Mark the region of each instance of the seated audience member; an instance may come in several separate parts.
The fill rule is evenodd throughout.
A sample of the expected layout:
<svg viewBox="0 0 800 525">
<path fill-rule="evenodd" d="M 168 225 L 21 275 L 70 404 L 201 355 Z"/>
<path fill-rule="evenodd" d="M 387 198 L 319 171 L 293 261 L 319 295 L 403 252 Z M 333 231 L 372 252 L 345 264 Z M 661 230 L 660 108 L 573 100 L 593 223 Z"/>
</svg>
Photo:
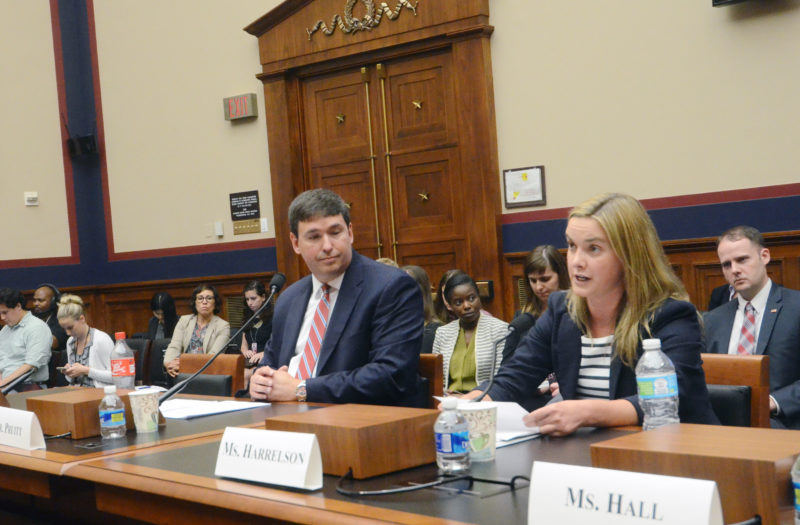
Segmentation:
<svg viewBox="0 0 800 525">
<path fill-rule="evenodd" d="M 386 257 L 383 257 L 376 259 L 376 262 L 392 267 L 396 268 L 400 268 L 396 261 L 390 258 Z"/>
<path fill-rule="evenodd" d="M 153 315 L 149 322 L 147 334 L 147 338 L 151 340 L 171 338 L 178 321 L 175 304 L 171 295 L 166 292 L 158 292 L 153 295 L 150 305 Z"/>
<path fill-rule="evenodd" d="M 441 277 L 439 281 L 438 286 L 435 291 L 434 306 L 435 315 L 442 324 L 446 324 L 456 319 L 456 317 L 446 300 L 444 296 L 444 288 L 448 279 L 454 274 L 461 270 L 456 269 L 449 269 Z"/>
<path fill-rule="evenodd" d="M 272 320 L 273 308 L 269 305 L 252 324 L 245 330 L 240 349 L 245 358 L 245 383 L 246 385 L 252 372 L 251 368 L 257 365 L 263 357 L 264 350 L 272 332 Z M 257 280 L 252 280 L 243 288 L 243 299 L 247 307 L 245 321 L 263 305 L 268 295 L 264 284 Z"/>
<path fill-rule="evenodd" d="M 571 291 L 551 293 L 547 309 L 519 346 L 513 357 L 499 369 L 487 399 L 522 402 L 552 370 L 556 372 L 563 401 L 550 404 L 528 414 L 524 419 L 525 425 L 538 426 L 544 434 L 567 435 L 584 426 L 612 426 L 641 424 L 643 416 L 638 400 L 634 368 L 642 352 L 642 338 L 659 338 L 665 353 L 675 365 L 679 388 L 679 414 L 682 422 L 719 423 L 710 404 L 700 357 L 703 343 L 698 313 L 668 263 L 651 220 L 639 202 L 630 196 L 612 193 L 595 196 L 571 210 L 566 229 L 567 261 L 571 282 Z M 475 390 L 464 397 L 475 398 L 481 393 Z"/>
<path fill-rule="evenodd" d="M 550 294 L 555 291 L 569 289 L 569 276 L 564 258 L 553 245 L 542 245 L 535 248 L 526 256 L 524 268 L 526 296 L 525 302 L 515 316 L 516 325 L 523 326 L 511 333 L 506 341 L 503 352 L 503 362 L 512 356 L 519 342 L 527 333 L 536 321 L 547 308 L 547 302 Z M 520 319 L 527 315 L 529 319 Z"/>
<path fill-rule="evenodd" d="M 58 312 L 58 321 L 69 336 L 66 348 L 68 361 L 63 373 L 70 385 L 74 385 L 100 388 L 106 386 L 113 385 L 110 360 L 114 344 L 111 338 L 104 332 L 89 326 L 85 317 L 84 304 L 81 298 L 75 295 L 66 294 L 60 297 Z"/>
<path fill-rule="evenodd" d="M 444 295 L 458 319 L 439 328 L 436 332 L 433 345 L 433 353 L 443 354 L 443 373 L 445 390 L 452 392 L 466 392 L 473 389 L 481 382 L 488 380 L 492 371 L 498 367 L 503 355 L 499 350 L 495 356 L 494 343 L 506 335 L 508 324 L 502 320 L 483 314 L 481 302 L 476 284 L 466 273 L 459 272 L 452 275 L 445 285 Z"/>
<path fill-rule="evenodd" d="M 275 306 L 272 334 L 262 361 L 250 380 L 250 397 L 258 400 L 399 405 L 413 403 L 418 396 L 420 385 L 418 373 L 420 347 L 423 329 L 422 299 L 418 285 L 404 272 L 376 262 L 352 250 L 353 234 L 348 207 L 342 198 L 330 190 L 317 189 L 300 193 L 289 206 L 290 238 L 294 251 L 302 257 L 311 274 L 288 287 L 281 295 Z"/>
<path fill-rule="evenodd" d="M 48 325 L 25 309 L 26 302 L 22 293 L 16 289 L 2 288 L 0 292 L 0 320 L 5 324 L 0 331 L 0 389 L 18 377 L 32 369 L 36 371 L 27 379 L 23 385 L 16 387 L 16 391 L 37 390 L 44 387 L 49 375 L 48 364 L 51 354 L 52 335 Z"/>
<path fill-rule="evenodd" d="M 435 316 L 430 282 L 426 271 L 421 267 L 414 265 L 407 265 L 400 268 L 404 271 L 416 281 L 422 294 L 423 300 L 423 309 L 425 318 L 424 322 L 423 339 L 421 349 L 421 353 L 431 353 L 435 332 L 442 324 Z"/>
<path fill-rule="evenodd" d="M 771 427 L 778 428 L 800 429 L 800 292 L 782 287 L 772 282 L 767 273 L 767 266 L 770 261 L 770 250 L 765 247 L 762 235 L 754 227 L 738 226 L 723 233 L 718 240 L 717 251 L 725 277 L 736 292 L 736 298 L 704 315 L 707 351 L 713 353 L 740 355 L 756 354 L 769 356 Z"/>
<path fill-rule="evenodd" d="M 213 285 L 201 284 L 192 291 L 191 306 L 192 314 L 181 316 L 176 326 L 170 343 L 165 352 L 164 365 L 168 374 L 172 377 L 176 377 L 179 372 L 179 357 L 181 353 L 199 353 L 214 354 L 223 350 L 230 336 L 229 323 L 216 315 L 221 311 L 221 298 Z"/>
<path fill-rule="evenodd" d="M 710 311 L 731 301 L 736 297 L 736 291 L 734 287 L 728 283 L 717 287 L 712 290 L 707 310 Z"/>
<path fill-rule="evenodd" d="M 33 297 L 33 314 L 46 323 L 51 331 L 52 337 L 51 350 L 64 350 L 68 336 L 64 330 L 60 325 L 57 318 L 57 313 L 60 294 L 59 290 L 53 285 L 48 283 L 40 284 L 34 292 Z"/>
</svg>

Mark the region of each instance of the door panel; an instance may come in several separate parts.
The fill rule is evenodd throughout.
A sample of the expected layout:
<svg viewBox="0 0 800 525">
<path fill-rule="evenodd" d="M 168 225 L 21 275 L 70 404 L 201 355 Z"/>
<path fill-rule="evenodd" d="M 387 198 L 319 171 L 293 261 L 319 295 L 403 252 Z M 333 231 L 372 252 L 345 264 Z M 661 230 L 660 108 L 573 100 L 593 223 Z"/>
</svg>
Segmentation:
<svg viewBox="0 0 800 525">
<path fill-rule="evenodd" d="M 313 169 L 311 177 L 312 187 L 320 187 L 329 189 L 340 195 L 349 206 L 354 234 L 354 248 L 367 257 L 378 258 L 375 218 L 375 206 L 373 196 L 369 160 L 362 160 L 349 163 L 326 167 Z"/>
<path fill-rule="evenodd" d="M 307 153 L 311 166 L 327 165 L 341 162 L 367 158 L 369 154 L 369 139 L 365 92 L 360 72 L 357 69 L 303 80 L 303 87 L 305 131 L 307 135 Z"/>
<path fill-rule="evenodd" d="M 449 53 L 439 53 L 430 56 L 388 63 L 386 69 L 387 76 L 386 89 L 387 123 L 390 147 L 393 154 L 417 150 L 422 150 L 444 145 L 454 145 L 457 141 L 457 134 L 455 106 L 452 94 Z"/>
<path fill-rule="evenodd" d="M 458 158 L 454 147 L 425 152 L 415 153 L 392 157 L 392 180 L 395 221 L 398 242 L 404 244 L 437 240 L 445 240 L 462 234 L 463 223 L 465 219 L 462 215 L 459 195 L 460 189 L 456 183 L 458 171 Z"/>
</svg>

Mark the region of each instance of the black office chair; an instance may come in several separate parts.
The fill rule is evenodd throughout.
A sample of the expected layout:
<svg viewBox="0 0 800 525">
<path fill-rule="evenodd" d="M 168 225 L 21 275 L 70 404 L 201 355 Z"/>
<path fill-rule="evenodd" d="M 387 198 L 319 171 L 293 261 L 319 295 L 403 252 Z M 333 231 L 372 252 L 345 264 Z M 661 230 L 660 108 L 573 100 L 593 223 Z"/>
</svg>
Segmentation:
<svg viewBox="0 0 800 525">
<path fill-rule="evenodd" d="M 138 339 L 127 339 L 126 342 L 131 349 L 133 350 L 135 358 L 135 380 L 137 383 L 141 381 L 144 384 L 149 384 L 149 354 L 152 341 L 148 339 Z"/>
<path fill-rule="evenodd" d="M 169 388 L 171 383 L 169 378 L 164 369 L 163 362 L 165 352 L 172 338 L 165 338 L 153 340 L 150 348 L 149 365 L 149 384 Z"/>
<path fill-rule="evenodd" d="M 180 392 L 184 394 L 194 394 L 230 397 L 232 388 L 232 376 L 226 375 L 200 374 Z M 193 374 L 179 373 L 175 379 L 175 383 L 185 380 Z"/>
<path fill-rule="evenodd" d="M 749 386 L 737 385 L 726 385 L 708 384 L 709 397 L 712 408 L 723 426 L 742 426 L 747 427 L 751 426 L 751 389 Z"/>
</svg>

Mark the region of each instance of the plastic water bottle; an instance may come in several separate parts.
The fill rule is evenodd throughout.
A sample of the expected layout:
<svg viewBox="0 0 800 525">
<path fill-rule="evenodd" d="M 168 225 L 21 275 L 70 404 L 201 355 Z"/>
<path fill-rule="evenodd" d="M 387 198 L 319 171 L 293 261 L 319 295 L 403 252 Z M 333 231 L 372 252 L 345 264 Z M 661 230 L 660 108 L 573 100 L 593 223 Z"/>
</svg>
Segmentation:
<svg viewBox="0 0 800 525">
<path fill-rule="evenodd" d="M 116 343 L 111 354 L 111 361 L 112 381 L 118 389 L 135 389 L 135 360 L 134 353 L 125 341 L 126 337 L 125 332 L 115 332 Z"/>
<path fill-rule="evenodd" d="M 122 401 L 116 393 L 116 386 L 104 386 L 104 396 L 99 406 L 100 428 L 101 435 L 103 439 L 110 439 L 122 437 L 126 435 L 125 407 Z"/>
<path fill-rule="evenodd" d="M 800 457 L 799 455 L 791 470 L 791 474 L 793 486 L 794 502 L 794 525 L 800 525 Z"/>
<path fill-rule="evenodd" d="M 434 427 L 436 446 L 436 458 L 438 467 L 446 474 L 458 474 L 468 471 L 470 466 L 469 447 L 469 434 L 467 420 L 457 411 L 458 399 L 449 396 L 442 401 L 443 410 L 436 420 Z"/>
<path fill-rule="evenodd" d="M 649 430 L 680 421 L 678 412 L 679 400 L 677 379 L 674 366 L 670 360 L 661 350 L 661 343 L 659 339 L 644 339 L 642 343 L 644 351 L 636 367 L 636 373 L 639 401 L 644 414 L 643 430 Z"/>
</svg>

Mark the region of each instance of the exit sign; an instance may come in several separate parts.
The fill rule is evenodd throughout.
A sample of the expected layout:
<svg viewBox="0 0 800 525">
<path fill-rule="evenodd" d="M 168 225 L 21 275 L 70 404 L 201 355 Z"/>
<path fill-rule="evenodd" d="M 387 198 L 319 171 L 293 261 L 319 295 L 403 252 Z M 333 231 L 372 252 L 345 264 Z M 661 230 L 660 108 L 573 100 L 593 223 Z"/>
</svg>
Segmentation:
<svg viewBox="0 0 800 525">
<path fill-rule="evenodd" d="M 225 116 L 225 120 L 233 120 L 257 116 L 256 93 L 249 93 L 247 94 L 224 98 L 223 103 Z"/>
</svg>

